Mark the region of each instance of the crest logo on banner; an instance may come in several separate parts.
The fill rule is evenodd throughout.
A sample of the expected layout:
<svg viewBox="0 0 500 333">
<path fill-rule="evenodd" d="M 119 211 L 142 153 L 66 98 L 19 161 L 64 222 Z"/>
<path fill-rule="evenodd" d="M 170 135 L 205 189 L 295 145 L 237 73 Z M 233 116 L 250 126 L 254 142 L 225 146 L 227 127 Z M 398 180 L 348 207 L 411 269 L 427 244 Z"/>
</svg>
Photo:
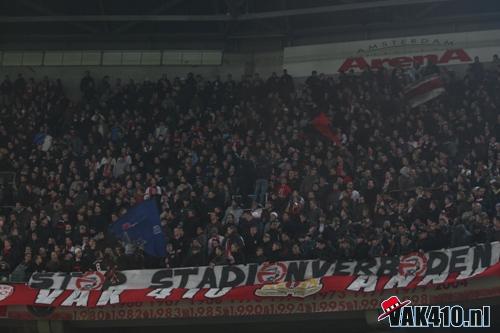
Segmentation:
<svg viewBox="0 0 500 333">
<path fill-rule="evenodd" d="M 279 282 L 283 280 L 286 275 L 287 271 L 287 265 L 282 262 L 277 262 L 275 263 L 264 263 L 257 273 L 257 279 L 259 284 L 266 283 L 270 283 Z"/>
<path fill-rule="evenodd" d="M 9 285 L 0 284 L 0 301 L 2 301 L 6 299 L 13 294 L 14 290 L 14 287 Z"/>
<path fill-rule="evenodd" d="M 77 278 L 75 283 L 78 290 L 86 290 L 101 289 L 105 281 L 105 277 L 101 272 L 97 271 L 93 272 L 88 272 L 83 275 L 82 276 Z"/>
<path fill-rule="evenodd" d="M 419 276 L 424 275 L 427 269 L 427 257 L 422 253 L 418 252 L 414 252 L 403 256 L 400 258 L 400 262 L 398 271 L 401 276 Z"/>
</svg>

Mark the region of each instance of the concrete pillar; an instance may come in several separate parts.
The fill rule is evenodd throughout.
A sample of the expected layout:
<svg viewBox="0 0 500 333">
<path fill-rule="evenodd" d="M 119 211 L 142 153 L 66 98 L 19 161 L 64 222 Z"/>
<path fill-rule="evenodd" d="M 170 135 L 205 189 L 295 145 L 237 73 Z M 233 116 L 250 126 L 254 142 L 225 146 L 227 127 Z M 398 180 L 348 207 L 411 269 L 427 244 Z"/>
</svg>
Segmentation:
<svg viewBox="0 0 500 333">
<path fill-rule="evenodd" d="M 37 322 L 36 329 L 37 333 L 64 333 L 64 322 L 60 321 L 39 320 Z"/>
</svg>

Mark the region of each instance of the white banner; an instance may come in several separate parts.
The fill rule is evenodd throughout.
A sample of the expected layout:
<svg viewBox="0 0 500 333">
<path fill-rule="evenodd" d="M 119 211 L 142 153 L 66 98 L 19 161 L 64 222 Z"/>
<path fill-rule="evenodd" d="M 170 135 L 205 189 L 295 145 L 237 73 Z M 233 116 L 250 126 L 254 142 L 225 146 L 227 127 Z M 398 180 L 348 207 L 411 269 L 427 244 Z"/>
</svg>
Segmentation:
<svg viewBox="0 0 500 333">
<path fill-rule="evenodd" d="M 285 48 L 283 65 L 292 75 L 301 77 L 310 75 L 313 70 L 327 74 L 332 74 L 342 71 L 360 71 L 367 68 L 394 67 L 398 66 L 409 67 L 414 63 L 425 64 L 429 59 L 440 65 L 455 65 L 471 63 L 476 55 L 484 62 L 490 62 L 494 54 L 500 54 L 500 30 L 473 32 L 404 37 L 385 39 L 357 41 L 342 43 L 336 43 L 290 47 Z"/>
<path fill-rule="evenodd" d="M 178 288 L 192 289 L 207 288 L 221 288 L 257 285 L 282 282 L 303 281 L 313 278 L 319 278 L 333 276 L 349 276 L 372 277 L 373 284 L 380 275 L 394 277 L 387 281 L 392 288 L 396 284 L 408 284 L 416 278 L 421 279 L 420 285 L 445 281 L 449 274 L 457 274 L 457 280 L 464 279 L 481 273 L 489 267 L 498 263 L 500 255 L 500 242 L 496 242 L 469 247 L 463 247 L 434 251 L 426 253 L 416 252 L 396 257 L 382 257 L 361 261 L 339 261 L 332 263 L 316 260 L 310 260 L 241 265 L 206 267 L 188 267 L 169 269 L 147 270 L 133 270 L 113 273 L 113 289 Z M 106 281 L 110 280 L 108 272 L 94 272 L 78 273 L 34 273 L 29 282 L 30 287 L 40 289 L 92 290 L 106 288 Z"/>
</svg>

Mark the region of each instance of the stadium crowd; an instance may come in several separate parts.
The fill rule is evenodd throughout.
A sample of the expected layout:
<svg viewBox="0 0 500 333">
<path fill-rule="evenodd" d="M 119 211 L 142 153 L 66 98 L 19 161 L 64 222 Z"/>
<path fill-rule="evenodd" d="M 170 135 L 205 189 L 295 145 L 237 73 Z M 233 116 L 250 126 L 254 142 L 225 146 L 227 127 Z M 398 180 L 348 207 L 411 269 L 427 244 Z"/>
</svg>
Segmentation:
<svg viewBox="0 0 500 333">
<path fill-rule="evenodd" d="M 61 80 L 5 77 L 0 87 L 0 172 L 15 172 L 16 188 L 2 187 L 2 205 L 7 206 L 0 215 L 0 280 L 26 281 L 32 272 L 85 271 L 99 267 L 125 269 L 235 264 L 296 259 L 358 260 L 500 240 L 500 69 L 475 61 L 463 77 L 431 64 L 418 68 L 368 71 L 330 76 L 314 73 L 300 84 L 286 72 L 263 79 L 259 75 L 209 80 L 193 73 L 184 78 L 162 76 L 159 80 L 142 82 L 93 78 L 90 72 L 81 80 L 81 101 L 67 99 Z M 139 244 L 125 244 L 113 238 L 107 227 L 133 206 L 147 199 L 156 200 L 161 214 L 161 224 L 167 240 L 167 257 L 157 258 L 146 255 Z M 440 71 L 446 83 L 446 94 L 413 110 L 405 102 L 403 87 L 420 76 Z M 339 142 L 335 143 L 320 134 L 310 122 L 318 113 L 325 113 L 331 120 Z"/>
</svg>

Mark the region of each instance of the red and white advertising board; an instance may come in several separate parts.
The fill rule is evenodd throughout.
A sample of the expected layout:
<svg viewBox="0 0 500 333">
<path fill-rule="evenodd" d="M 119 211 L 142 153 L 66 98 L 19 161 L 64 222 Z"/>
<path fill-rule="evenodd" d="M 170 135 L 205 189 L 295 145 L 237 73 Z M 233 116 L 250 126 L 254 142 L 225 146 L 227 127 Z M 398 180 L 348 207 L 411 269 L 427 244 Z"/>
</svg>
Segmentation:
<svg viewBox="0 0 500 333">
<path fill-rule="evenodd" d="M 439 65 L 458 65 L 471 63 L 477 57 L 484 62 L 490 62 L 495 54 L 500 54 L 500 30 L 490 30 L 473 32 L 404 37 L 385 39 L 359 41 L 290 47 L 285 48 L 283 65 L 292 75 L 300 77 L 309 76 L 314 69 L 319 73 L 332 74 L 340 72 L 347 72 L 351 70 L 358 72 L 368 68 L 375 69 L 382 68 L 409 67 L 416 63 L 425 65 L 429 60 Z"/>
</svg>

